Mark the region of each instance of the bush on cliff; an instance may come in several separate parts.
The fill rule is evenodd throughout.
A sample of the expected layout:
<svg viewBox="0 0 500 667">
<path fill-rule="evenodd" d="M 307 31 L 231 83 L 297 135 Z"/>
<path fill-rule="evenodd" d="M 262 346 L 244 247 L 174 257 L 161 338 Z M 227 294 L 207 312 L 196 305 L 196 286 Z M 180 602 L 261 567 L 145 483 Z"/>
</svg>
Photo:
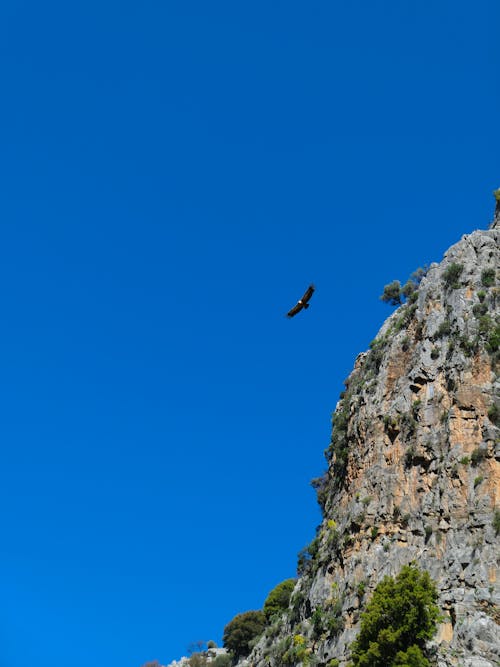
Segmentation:
<svg viewBox="0 0 500 667">
<path fill-rule="evenodd" d="M 416 271 L 412 273 L 410 277 L 403 287 L 398 279 L 384 286 L 383 294 L 380 297 L 381 300 L 392 305 L 401 305 L 405 299 L 412 304 L 416 300 L 418 288 L 422 279 L 426 276 L 428 269 L 427 265 L 424 267 L 419 267 Z"/>
<path fill-rule="evenodd" d="M 395 280 L 389 284 L 385 285 L 383 293 L 380 298 L 383 301 L 392 305 L 401 305 L 402 301 L 402 297 L 401 284 L 399 280 Z"/>
<path fill-rule="evenodd" d="M 451 263 L 446 269 L 443 273 L 443 280 L 445 287 L 454 289 L 458 289 L 460 286 L 459 279 L 462 273 L 464 268 L 462 264 L 456 263 Z"/>
<path fill-rule="evenodd" d="M 414 565 L 404 566 L 396 579 L 385 577 L 376 588 L 372 598 L 362 616 L 360 633 L 352 646 L 352 664 L 356 667 L 429 667 L 430 663 L 424 655 L 425 641 L 433 637 L 440 617 L 439 609 L 435 603 L 437 598 L 436 588 L 427 572 L 422 572 Z"/>
<path fill-rule="evenodd" d="M 291 596 L 297 580 L 292 578 L 284 581 L 277 585 L 269 594 L 264 603 L 263 611 L 268 622 L 276 615 L 281 614 L 288 608 Z"/>
<path fill-rule="evenodd" d="M 228 649 L 236 658 L 247 656 L 250 652 L 254 641 L 261 635 L 266 626 L 266 617 L 262 611 L 249 611 L 237 615 L 233 620 L 228 623 L 224 629 L 223 640 L 224 647 Z"/>
</svg>

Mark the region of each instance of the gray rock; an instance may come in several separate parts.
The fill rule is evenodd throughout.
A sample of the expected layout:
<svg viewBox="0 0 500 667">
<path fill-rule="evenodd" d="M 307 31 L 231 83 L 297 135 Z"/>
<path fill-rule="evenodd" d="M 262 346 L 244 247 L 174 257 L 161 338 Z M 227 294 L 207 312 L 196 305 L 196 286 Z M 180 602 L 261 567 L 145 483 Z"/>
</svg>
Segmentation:
<svg viewBox="0 0 500 667">
<path fill-rule="evenodd" d="M 469 657 L 471 658 L 466 658 L 464 663 L 464 667 L 498 667 L 498 662 L 496 665 L 488 660 L 484 659 L 480 657 Z"/>
<path fill-rule="evenodd" d="M 300 633 L 323 664 L 336 657 L 344 667 L 349 660 L 350 646 L 360 628 L 360 612 L 384 575 L 396 576 L 404 565 L 414 561 L 436 581 L 440 605 L 450 620 L 428 649 L 437 652 L 437 667 L 492 667 L 500 664 L 500 636 L 497 622 L 500 614 L 500 539 L 491 526 L 500 482 L 500 431 L 487 415 L 498 387 L 496 363 L 488 342 L 495 319 L 499 317 L 499 283 L 490 288 L 481 284 L 484 268 L 499 270 L 500 214 L 497 210 L 494 224 L 489 230 L 477 231 L 465 236 L 448 250 L 440 264 L 432 264 L 418 289 L 416 308 L 407 303 L 396 310 L 377 333 L 381 354 L 377 361 L 373 351 L 358 355 L 353 372 L 346 381 L 347 396 L 337 404 L 337 411 L 349 415 L 343 437 L 349 451 L 343 483 L 334 455 L 329 463 L 331 481 L 318 540 L 319 548 L 309 571 L 296 585 L 303 601 L 282 620 L 280 630 L 270 642 L 263 638 L 246 661 L 238 667 L 280 667 L 279 642 Z M 313 638 L 311 615 L 317 607 L 326 611 L 339 607 L 343 625 L 334 636 L 328 633 Z M 463 268 L 455 284 L 447 284 L 447 273 L 454 262 Z M 358 589 L 362 581 L 366 592 L 361 600 Z M 479 309 L 478 292 L 486 292 Z M 338 533 L 332 538 L 332 520 Z"/>
</svg>

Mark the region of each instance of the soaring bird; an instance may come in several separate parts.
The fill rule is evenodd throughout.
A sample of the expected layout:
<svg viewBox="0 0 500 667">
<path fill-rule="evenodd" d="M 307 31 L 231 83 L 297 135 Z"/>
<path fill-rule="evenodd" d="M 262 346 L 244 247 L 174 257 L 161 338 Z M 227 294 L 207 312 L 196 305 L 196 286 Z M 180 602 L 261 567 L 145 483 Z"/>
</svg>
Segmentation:
<svg viewBox="0 0 500 667">
<path fill-rule="evenodd" d="M 303 296 L 291 310 L 287 313 L 287 317 L 291 318 L 293 317 L 304 308 L 307 309 L 309 306 L 308 300 L 309 301 L 315 289 L 314 285 L 312 283 L 307 289 Z"/>
</svg>

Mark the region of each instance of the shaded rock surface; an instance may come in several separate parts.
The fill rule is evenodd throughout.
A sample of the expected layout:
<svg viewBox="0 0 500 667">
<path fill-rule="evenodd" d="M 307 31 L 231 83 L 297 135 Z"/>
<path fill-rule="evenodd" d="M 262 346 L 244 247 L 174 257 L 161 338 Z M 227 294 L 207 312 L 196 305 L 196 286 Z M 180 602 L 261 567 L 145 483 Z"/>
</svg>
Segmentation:
<svg viewBox="0 0 500 667">
<path fill-rule="evenodd" d="M 285 664 L 316 664 L 324 667 L 335 657 L 343 667 L 349 662 L 350 645 L 359 631 L 361 612 L 378 582 L 386 575 L 397 576 L 402 566 L 414 561 L 429 573 L 437 585 L 443 620 L 427 651 L 432 663 L 441 667 L 492 667 L 500 664 L 500 538 L 494 526 L 495 509 L 500 511 L 499 351 L 499 255 L 500 215 L 498 209 L 490 229 L 466 235 L 446 253 L 441 263 L 431 265 L 413 297 L 395 311 L 383 325 L 369 351 L 359 355 L 335 413 L 327 472 L 318 485 L 324 518 L 306 557 L 288 612 L 267 630 L 249 657 L 238 665 L 281 667 Z M 290 662 L 286 652 L 294 635 L 303 638 L 308 658 Z"/>
</svg>

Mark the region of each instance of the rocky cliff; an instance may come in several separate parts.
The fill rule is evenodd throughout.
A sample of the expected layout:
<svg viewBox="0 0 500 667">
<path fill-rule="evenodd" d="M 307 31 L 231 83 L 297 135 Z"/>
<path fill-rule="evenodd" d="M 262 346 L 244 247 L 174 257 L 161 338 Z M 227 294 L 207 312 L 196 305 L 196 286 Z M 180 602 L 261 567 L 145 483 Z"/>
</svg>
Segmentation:
<svg viewBox="0 0 500 667">
<path fill-rule="evenodd" d="M 294 664 L 348 665 L 350 646 L 359 629 L 361 612 L 378 582 L 386 575 L 397 575 L 403 565 L 413 562 L 430 573 L 437 585 L 443 620 L 427 651 L 438 667 L 493 667 L 500 664 L 500 410 L 498 368 L 500 363 L 499 268 L 500 211 L 499 206 L 490 229 L 469 234 L 448 250 L 441 263 L 431 265 L 425 276 L 406 291 L 406 300 L 386 321 L 367 352 L 358 355 L 334 414 L 331 446 L 327 449 L 328 471 L 316 484 L 324 518 L 315 538 L 301 556 L 301 573 L 288 611 L 269 628 L 242 666 L 261 667 L 291 664 L 284 656 L 294 636 L 308 658 Z"/>
</svg>

